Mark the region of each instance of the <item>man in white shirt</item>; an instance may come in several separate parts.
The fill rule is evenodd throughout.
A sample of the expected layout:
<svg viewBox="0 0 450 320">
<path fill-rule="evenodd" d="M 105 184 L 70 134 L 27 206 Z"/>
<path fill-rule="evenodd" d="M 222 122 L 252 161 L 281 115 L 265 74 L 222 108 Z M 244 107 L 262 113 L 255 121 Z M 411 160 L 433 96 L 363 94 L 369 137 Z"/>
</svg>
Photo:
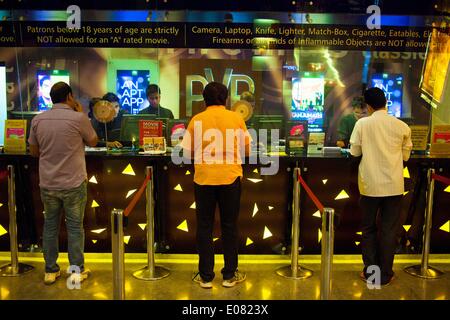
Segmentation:
<svg viewBox="0 0 450 320">
<path fill-rule="evenodd" d="M 403 122 L 388 114 L 386 108 L 386 98 L 383 91 L 378 88 L 370 88 L 363 94 L 370 116 L 357 121 L 350 139 L 350 151 L 353 156 L 362 156 L 358 174 L 358 185 L 361 196 L 360 203 L 362 211 L 362 253 L 365 266 L 361 276 L 365 281 L 372 275 L 366 271 L 369 266 L 378 266 L 381 271 L 381 285 L 387 285 L 394 279 L 394 273 L 392 269 L 396 244 L 397 229 L 399 228 L 400 204 L 404 190 L 403 161 L 408 161 L 412 147 L 410 128 Z M 377 213 L 380 213 L 380 240 L 377 239 Z"/>
</svg>

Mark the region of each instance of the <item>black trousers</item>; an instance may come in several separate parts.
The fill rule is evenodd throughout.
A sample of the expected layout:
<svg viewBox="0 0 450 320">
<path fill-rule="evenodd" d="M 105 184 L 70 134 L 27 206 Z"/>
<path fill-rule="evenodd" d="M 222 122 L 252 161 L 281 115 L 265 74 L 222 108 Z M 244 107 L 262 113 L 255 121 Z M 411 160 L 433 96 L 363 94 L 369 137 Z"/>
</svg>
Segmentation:
<svg viewBox="0 0 450 320">
<path fill-rule="evenodd" d="M 364 272 L 371 265 L 376 265 L 380 267 L 381 273 L 381 283 L 387 281 L 392 277 L 394 273 L 392 269 L 395 251 L 397 243 L 397 235 L 399 226 L 401 195 L 397 196 L 381 197 L 375 197 L 361 196 L 360 203 L 363 214 L 362 221 L 362 254 L 365 267 Z M 379 215 L 379 221 L 380 231 L 377 227 L 377 217 Z"/>
<path fill-rule="evenodd" d="M 240 206 L 241 184 L 239 176 L 231 185 L 202 185 L 194 184 L 196 205 L 197 225 L 197 229 L 196 233 L 197 239 L 197 247 L 199 255 L 199 270 L 201 278 L 205 281 L 212 281 L 215 275 L 214 271 L 214 255 L 213 232 L 216 204 L 219 204 L 221 231 L 221 238 L 223 247 L 224 263 L 224 267 L 221 272 L 224 280 L 230 279 L 233 277 L 238 265 L 238 230 L 237 223 Z"/>
</svg>

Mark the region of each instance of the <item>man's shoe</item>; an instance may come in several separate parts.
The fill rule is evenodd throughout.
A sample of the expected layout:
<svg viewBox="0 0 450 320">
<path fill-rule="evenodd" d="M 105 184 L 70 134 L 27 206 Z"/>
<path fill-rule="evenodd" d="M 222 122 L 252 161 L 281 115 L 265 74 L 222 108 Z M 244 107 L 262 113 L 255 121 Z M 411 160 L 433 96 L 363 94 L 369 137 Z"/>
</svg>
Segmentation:
<svg viewBox="0 0 450 320">
<path fill-rule="evenodd" d="M 210 289 L 214 286 L 212 286 L 212 282 L 208 282 L 202 279 L 199 272 L 193 278 L 192 280 L 195 282 L 199 283 L 200 287 L 206 289 Z"/>
<path fill-rule="evenodd" d="M 51 284 L 55 283 L 56 279 L 60 276 L 60 271 L 56 271 L 58 272 L 49 273 L 45 273 L 44 279 L 44 283 L 47 285 L 51 285 Z"/>
<path fill-rule="evenodd" d="M 395 279 L 395 275 L 396 274 L 392 275 L 390 279 L 386 281 L 380 283 L 382 284 L 379 284 L 383 287 L 390 285 Z"/>
<path fill-rule="evenodd" d="M 365 282 L 367 282 L 367 279 L 365 275 L 364 271 L 362 271 L 359 276 L 361 277 L 359 278 Z"/>
<path fill-rule="evenodd" d="M 223 280 L 222 285 L 224 287 L 229 288 L 233 287 L 237 284 L 243 282 L 246 278 L 246 274 L 238 271 L 236 271 L 233 277 L 230 279 Z"/>
</svg>

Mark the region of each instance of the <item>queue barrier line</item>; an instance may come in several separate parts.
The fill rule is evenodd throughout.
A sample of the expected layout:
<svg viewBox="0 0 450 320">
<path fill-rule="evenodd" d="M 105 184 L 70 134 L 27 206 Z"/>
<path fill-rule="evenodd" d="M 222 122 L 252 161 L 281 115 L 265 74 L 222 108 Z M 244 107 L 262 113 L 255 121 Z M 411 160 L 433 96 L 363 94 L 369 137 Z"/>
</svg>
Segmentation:
<svg viewBox="0 0 450 320">
<path fill-rule="evenodd" d="M 127 217 L 128 217 L 142 196 L 142 195 L 144 192 L 148 182 L 151 180 L 151 176 L 147 175 L 143 182 L 143 183 L 140 188 L 124 211 L 124 216 Z"/>
<path fill-rule="evenodd" d="M 445 177 L 437 174 L 432 174 L 432 179 L 433 179 L 442 183 L 447 184 L 445 185 L 450 185 L 450 178 Z"/>
<path fill-rule="evenodd" d="M 302 185 L 305 190 L 309 196 L 321 213 L 323 213 L 324 209 L 324 207 L 322 203 L 320 201 L 315 195 L 303 179 L 299 173 L 297 173 L 297 176 L 298 180 Z"/>
<path fill-rule="evenodd" d="M 322 217 L 322 230 L 321 253 L 321 270 L 320 293 L 320 300 L 329 300 L 331 296 L 331 286 L 332 272 L 334 248 L 334 244 L 335 212 L 333 208 L 325 208 L 318 198 L 304 180 L 298 170 L 297 173 L 297 177 L 302 186 L 321 213 Z"/>
<path fill-rule="evenodd" d="M 8 176 L 8 170 L 2 170 L 4 171 L 0 171 L 0 181 L 1 181 L 7 178 Z"/>
</svg>

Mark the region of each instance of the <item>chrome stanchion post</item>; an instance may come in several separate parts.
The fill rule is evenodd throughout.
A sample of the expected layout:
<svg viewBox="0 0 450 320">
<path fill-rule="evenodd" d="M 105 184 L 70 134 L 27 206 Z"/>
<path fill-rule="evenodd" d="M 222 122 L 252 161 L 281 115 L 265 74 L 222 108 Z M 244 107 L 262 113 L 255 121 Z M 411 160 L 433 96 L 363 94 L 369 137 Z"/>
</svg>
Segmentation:
<svg viewBox="0 0 450 320">
<path fill-rule="evenodd" d="M 334 208 L 324 208 L 322 219 L 322 240 L 321 247 L 322 245 L 321 258 L 321 288 L 320 292 L 321 300 L 328 300 L 330 296 L 331 292 L 331 279 L 333 259 L 334 243 Z"/>
<path fill-rule="evenodd" d="M 0 276 L 19 276 L 29 272 L 35 268 L 33 266 L 21 263 L 18 262 L 18 252 L 17 229 L 16 213 L 15 192 L 15 179 L 14 166 L 8 164 L 7 168 L 8 174 L 8 199 L 9 221 L 10 244 L 11 258 L 11 263 L 0 268 Z"/>
<path fill-rule="evenodd" d="M 143 280 L 158 280 L 166 277 L 171 273 L 168 269 L 164 267 L 155 265 L 154 251 L 154 206 L 155 208 L 153 193 L 153 167 L 147 165 L 146 169 L 146 173 L 147 177 L 151 177 L 147 183 L 146 196 L 147 232 L 147 243 L 148 265 L 134 272 L 133 275 L 135 278 Z"/>
<path fill-rule="evenodd" d="M 300 182 L 298 181 L 298 177 L 300 174 L 300 168 L 296 167 L 293 172 L 294 183 L 293 190 L 293 208 L 292 229 L 292 233 L 291 256 L 291 265 L 289 266 L 282 267 L 276 270 L 276 273 L 281 276 L 292 279 L 305 279 L 310 277 L 313 275 L 313 271 L 302 267 L 298 264 L 299 239 L 300 221 Z"/>
<path fill-rule="evenodd" d="M 112 241 L 112 249 L 113 271 L 113 300 L 125 300 L 125 285 L 124 248 L 124 244 L 123 237 L 124 239 L 123 226 L 123 210 L 115 209 L 111 212 Z"/>
<path fill-rule="evenodd" d="M 421 265 L 415 265 L 407 267 L 403 270 L 407 273 L 417 277 L 429 279 L 433 279 L 441 277 L 444 273 L 441 271 L 428 265 L 429 260 L 430 244 L 432 221 L 433 202 L 434 190 L 434 180 L 431 176 L 435 174 L 435 169 L 429 168 L 427 176 L 428 180 L 427 197 L 427 205 L 425 215 L 425 223 L 423 231 L 423 241 L 422 256 Z"/>
</svg>

